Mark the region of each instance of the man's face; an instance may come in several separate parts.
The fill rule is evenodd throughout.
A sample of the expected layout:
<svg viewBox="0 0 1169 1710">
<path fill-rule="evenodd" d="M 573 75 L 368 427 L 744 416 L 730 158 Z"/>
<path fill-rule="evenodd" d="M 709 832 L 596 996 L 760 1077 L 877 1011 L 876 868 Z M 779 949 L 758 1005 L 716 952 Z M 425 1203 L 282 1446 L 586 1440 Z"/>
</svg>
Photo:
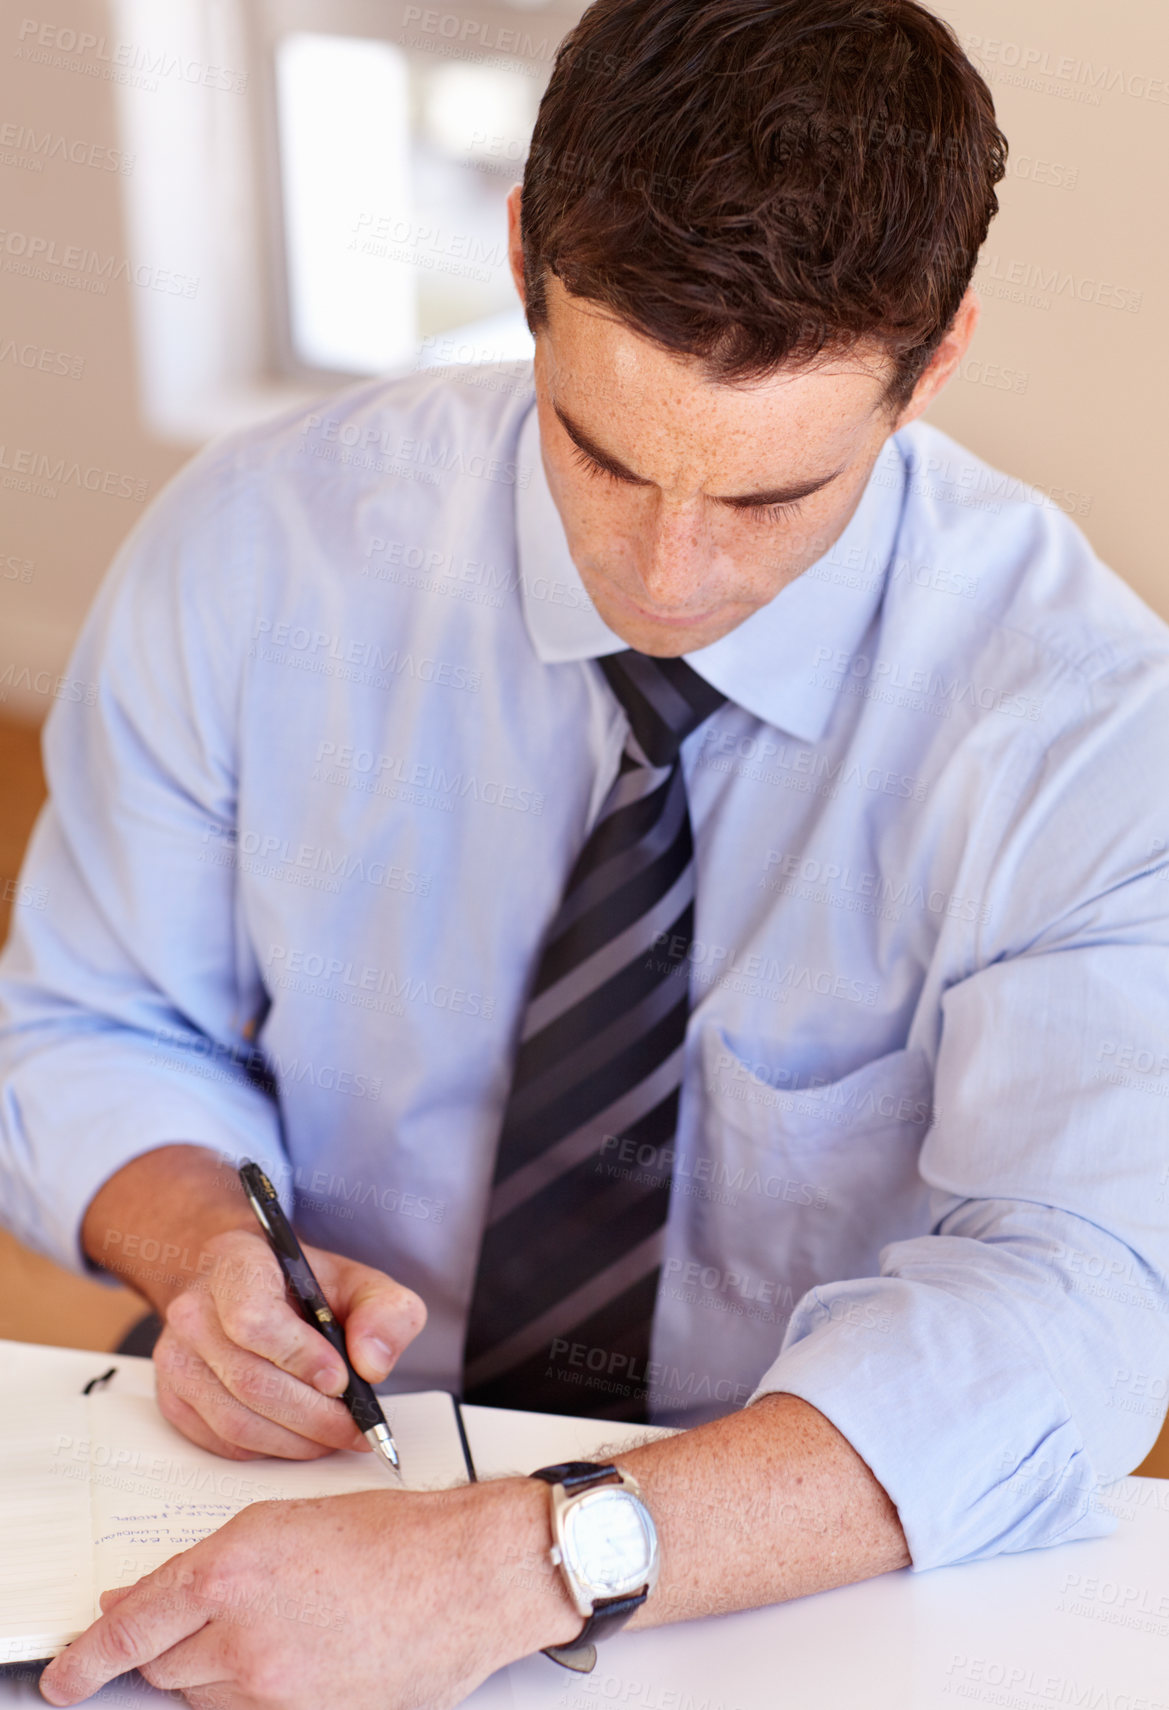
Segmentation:
<svg viewBox="0 0 1169 1710">
<path fill-rule="evenodd" d="M 714 385 L 702 377 L 696 362 L 669 354 L 597 305 L 571 296 L 553 275 L 547 279 L 548 322 L 536 339 L 535 380 L 544 465 L 575 565 L 602 618 L 630 647 L 660 657 L 692 652 L 716 641 L 773 598 L 832 545 L 853 515 L 882 445 L 897 423 L 883 400 L 891 362 L 877 350 L 747 386 Z"/>
</svg>

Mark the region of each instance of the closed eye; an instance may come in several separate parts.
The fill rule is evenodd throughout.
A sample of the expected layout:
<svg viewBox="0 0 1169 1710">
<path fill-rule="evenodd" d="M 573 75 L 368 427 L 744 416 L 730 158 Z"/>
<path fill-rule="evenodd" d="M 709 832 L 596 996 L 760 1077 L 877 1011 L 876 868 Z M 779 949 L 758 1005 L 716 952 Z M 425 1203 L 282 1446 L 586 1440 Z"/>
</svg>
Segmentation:
<svg viewBox="0 0 1169 1710">
<path fill-rule="evenodd" d="M 786 516 L 798 512 L 802 503 L 801 499 L 788 502 L 764 506 L 747 506 L 734 508 L 748 511 L 754 520 L 764 522 L 777 521 Z"/>
<path fill-rule="evenodd" d="M 599 463 L 580 447 L 574 444 L 572 448 L 572 460 L 589 475 L 593 477 L 602 477 L 611 482 L 625 484 L 622 479 Z"/>
<path fill-rule="evenodd" d="M 788 515 L 798 512 L 803 501 L 799 499 L 781 503 L 767 505 L 745 504 L 734 504 L 731 508 L 737 511 L 747 513 L 757 522 L 776 522 Z M 592 478 L 600 478 L 615 484 L 632 484 L 627 480 L 600 464 L 581 447 L 573 444 L 571 453 L 574 462 Z"/>
</svg>

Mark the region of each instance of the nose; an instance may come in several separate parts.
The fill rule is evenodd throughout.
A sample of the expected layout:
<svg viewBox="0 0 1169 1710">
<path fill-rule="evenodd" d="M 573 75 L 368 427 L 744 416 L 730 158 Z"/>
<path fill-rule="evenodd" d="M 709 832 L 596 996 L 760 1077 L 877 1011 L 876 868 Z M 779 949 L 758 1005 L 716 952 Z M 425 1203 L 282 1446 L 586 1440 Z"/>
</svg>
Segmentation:
<svg viewBox="0 0 1169 1710">
<path fill-rule="evenodd" d="M 647 603 L 668 615 L 681 615 L 704 608 L 711 575 L 712 545 L 705 525 L 701 497 L 672 501 L 659 493 L 646 518 L 635 560 Z"/>
</svg>

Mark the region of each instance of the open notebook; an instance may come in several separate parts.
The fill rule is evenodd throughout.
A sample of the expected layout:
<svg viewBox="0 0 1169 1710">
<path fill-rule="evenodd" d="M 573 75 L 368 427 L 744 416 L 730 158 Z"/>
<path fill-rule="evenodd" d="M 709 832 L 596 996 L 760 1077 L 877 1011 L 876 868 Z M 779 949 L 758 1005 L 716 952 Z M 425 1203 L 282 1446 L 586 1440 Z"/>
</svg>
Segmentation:
<svg viewBox="0 0 1169 1710">
<path fill-rule="evenodd" d="M 0 1341 L 0 1665 L 54 1656 L 98 1615 L 100 1592 L 135 1580 L 207 1535 L 252 1501 L 329 1495 L 400 1486 L 394 1474 L 371 1455 L 345 1451 L 307 1464 L 275 1459 L 232 1462 L 196 1447 L 166 1422 L 156 1408 L 151 1361 Z M 431 1391 L 382 1398 L 401 1458 L 402 1485 L 412 1489 L 442 1489 L 482 1477 L 528 1472 L 547 1462 L 614 1452 L 667 1431 L 458 1405 L 448 1392 Z M 114 1377 L 82 1391 L 113 1365 Z"/>
</svg>

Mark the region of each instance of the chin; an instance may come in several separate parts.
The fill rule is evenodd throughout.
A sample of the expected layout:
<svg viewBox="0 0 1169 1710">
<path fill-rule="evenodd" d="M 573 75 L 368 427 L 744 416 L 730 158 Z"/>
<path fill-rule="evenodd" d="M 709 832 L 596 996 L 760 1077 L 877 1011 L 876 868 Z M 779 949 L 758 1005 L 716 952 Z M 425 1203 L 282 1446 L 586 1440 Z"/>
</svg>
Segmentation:
<svg viewBox="0 0 1169 1710">
<path fill-rule="evenodd" d="M 679 657 L 685 654 L 699 650 L 710 643 L 706 637 L 687 637 L 673 632 L 664 636 L 655 634 L 646 637 L 636 644 L 637 650 L 653 657 Z"/>
<path fill-rule="evenodd" d="M 675 657 L 707 647 L 736 627 L 741 618 L 730 621 L 713 621 L 692 627 L 665 624 L 624 612 L 609 614 L 602 612 L 603 618 L 611 629 L 636 650 L 656 657 Z"/>
</svg>

